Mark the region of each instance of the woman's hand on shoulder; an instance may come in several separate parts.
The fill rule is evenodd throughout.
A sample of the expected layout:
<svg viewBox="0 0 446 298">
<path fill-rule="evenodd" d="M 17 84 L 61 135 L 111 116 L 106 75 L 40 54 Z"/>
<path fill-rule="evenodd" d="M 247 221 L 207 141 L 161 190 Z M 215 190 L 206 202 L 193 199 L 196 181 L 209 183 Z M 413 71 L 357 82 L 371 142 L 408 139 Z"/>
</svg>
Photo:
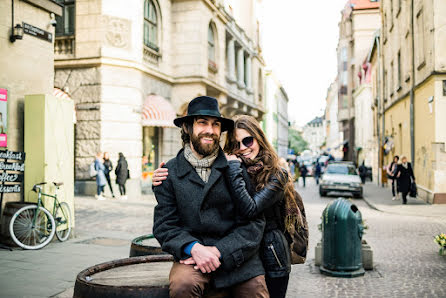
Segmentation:
<svg viewBox="0 0 446 298">
<path fill-rule="evenodd" d="M 154 172 L 152 176 L 152 183 L 154 186 L 158 186 L 162 184 L 162 181 L 167 179 L 168 173 L 168 169 L 162 167 L 166 164 L 163 162 L 161 162 L 159 166 Z"/>
<path fill-rule="evenodd" d="M 236 155 L 228 154 L 225 153 L 225 155 L 228 161 L 237 160 L 241 162 L 242 160 L 238 157 Z"/>
</svg>

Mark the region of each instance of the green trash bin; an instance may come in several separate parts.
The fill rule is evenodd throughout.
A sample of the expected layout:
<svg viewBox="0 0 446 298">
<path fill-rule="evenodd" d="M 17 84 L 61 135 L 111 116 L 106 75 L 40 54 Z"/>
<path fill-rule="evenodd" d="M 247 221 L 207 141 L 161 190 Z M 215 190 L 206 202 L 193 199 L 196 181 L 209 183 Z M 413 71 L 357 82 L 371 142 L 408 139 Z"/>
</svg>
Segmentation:
<svg viewBox="0 0 446 298">
<path fill-rule="evenodd" d="M 327 206 L 323 212 L 322 221 L 322 265 L 319 270 L 326 275 L 341 277 L 352 277 L 361 276 L 365 273 L 362 262 L 361 247 L 362 249 L 362 237 L 364 228 L 362 224 L 362 216 L 356 205 L 352 204 L 352 202 L 343 198 L 338 198 Z"/>
</svg>

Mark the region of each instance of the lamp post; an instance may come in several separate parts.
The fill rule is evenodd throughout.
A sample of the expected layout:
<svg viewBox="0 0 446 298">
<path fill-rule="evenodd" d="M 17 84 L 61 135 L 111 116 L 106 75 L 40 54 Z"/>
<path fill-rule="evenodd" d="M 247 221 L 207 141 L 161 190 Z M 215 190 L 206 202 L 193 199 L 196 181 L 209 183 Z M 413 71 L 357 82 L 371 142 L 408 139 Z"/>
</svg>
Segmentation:
<svg viewBox="0 0 446 298">
<path fill-rule="evenodd" d="M 15 42 L 17 40 L 21 40 L 23 37 L 23 28 L 20 24 L 16 24 L 12 29 L 12 34 L 11 32 L 10 40 L 11 42 Z"/>
</svg>

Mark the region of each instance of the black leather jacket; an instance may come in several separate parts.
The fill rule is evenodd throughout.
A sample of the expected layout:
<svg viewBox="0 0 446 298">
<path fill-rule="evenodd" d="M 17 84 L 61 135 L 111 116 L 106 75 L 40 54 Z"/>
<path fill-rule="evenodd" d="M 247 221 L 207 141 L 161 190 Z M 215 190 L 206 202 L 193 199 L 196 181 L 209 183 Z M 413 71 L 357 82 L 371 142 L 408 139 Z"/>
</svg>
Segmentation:
<svg viewBox="0 0 446 298">
<path fill-rule="evenodd" d="M 279 187 L 280 184 L 277 177 L 272 176 L 269 183 L 262 189 L 256 192 L 249 182 L 250 178 L 244 166 L 238 161 L 229 161 L 228 178 L 235 200 L 236 207 L 240 216 L 248 218 L 254 218 L 259 214 L 264 213 L 266 221 L 265 230 L 260 251 L 260 255 L 267 275 L 272 278 L 285 276 L 289 274 L 291 270 L 291 261 L 290 257 L 289 244 L 284 234 L 284 225 L 282 213 L 282 209 L 284 202 L 284 194 L 283 189 Z"/>
</svg>

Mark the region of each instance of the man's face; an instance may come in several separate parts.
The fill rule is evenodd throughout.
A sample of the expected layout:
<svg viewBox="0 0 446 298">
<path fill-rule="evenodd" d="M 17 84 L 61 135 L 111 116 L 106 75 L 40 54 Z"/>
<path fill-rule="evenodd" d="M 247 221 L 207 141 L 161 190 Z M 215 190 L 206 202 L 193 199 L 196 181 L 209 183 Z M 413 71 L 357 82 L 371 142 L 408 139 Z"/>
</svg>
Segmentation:
<svg viewBox="0 0 446 298">
<path fill-rule="evenodd" d="M 193 125 L 193 131 L 191 135 L 191 142 L 193 147 L 197 153 L 204 157 L 208 156 L 212 153 L 218 148 L 221 132 L 221 122 L 215 117 L 202 116 L 195 119 Z"/>
</svg>

